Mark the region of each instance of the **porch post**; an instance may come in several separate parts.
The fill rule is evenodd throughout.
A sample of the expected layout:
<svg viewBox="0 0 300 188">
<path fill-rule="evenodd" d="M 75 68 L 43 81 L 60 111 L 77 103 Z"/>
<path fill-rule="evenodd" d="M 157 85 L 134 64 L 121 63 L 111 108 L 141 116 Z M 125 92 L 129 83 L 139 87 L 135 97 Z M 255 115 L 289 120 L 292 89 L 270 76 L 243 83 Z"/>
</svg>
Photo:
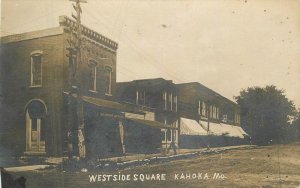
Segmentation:
<svg viewBox="0 0 300 188">
<path fill-rule="evenodd" d="M 125 154 L 126 152 L 126 150 L 124 142 L 124 126 L 121 120 L 119 120 L 119 127 L 120 137 L 122 148 L 122 153 Z"/>
</svg>

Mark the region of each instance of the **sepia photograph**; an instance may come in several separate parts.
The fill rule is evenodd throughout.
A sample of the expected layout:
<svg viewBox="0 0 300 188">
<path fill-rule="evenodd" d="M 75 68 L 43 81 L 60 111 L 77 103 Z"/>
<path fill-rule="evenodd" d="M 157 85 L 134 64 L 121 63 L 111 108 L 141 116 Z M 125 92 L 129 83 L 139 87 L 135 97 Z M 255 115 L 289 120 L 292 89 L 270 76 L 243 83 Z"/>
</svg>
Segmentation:
<svg viewBox="0 0 300 188">
<path fill-rule="evenodd" d="M 7 188 L 142 187 L 250 187 L 300 188 L 300 0 L 41 0 L 1 0 L 0 37 L 0 188 Z"/>
</svg>

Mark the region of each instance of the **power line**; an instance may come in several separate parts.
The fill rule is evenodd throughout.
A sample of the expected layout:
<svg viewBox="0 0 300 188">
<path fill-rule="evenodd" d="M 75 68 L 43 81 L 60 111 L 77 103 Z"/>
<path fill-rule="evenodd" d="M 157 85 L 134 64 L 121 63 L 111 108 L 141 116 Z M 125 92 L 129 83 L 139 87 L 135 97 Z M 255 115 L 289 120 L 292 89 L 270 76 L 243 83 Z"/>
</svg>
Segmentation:
<svg viewBox="0 0 300 188">
<path fill-rule="evenodd" d="M 28 22 L 22 23 L 21 24 L 19 23 L 14 26 L 9 28 L 9 30 L 12 30 L 16 28 L 20 28 L 20 26 L 25 26 L 34 22 L 38 20 L 45 19 L 43 18 L 51 14 L 56 13 L 60 11 L 66 9 L 64 8 L 61 9 L 59 9 L 55 11 L 44 15 L 40 15 L 39 17 L 35 17 L 35 18 L 29 20 Z"/>
<path fill-rule="evenodd" d="M 178 78 L 178 76 L 169 70 L 168 67 L 166 67 L 159 62 L 159 61 L 154 58 L 152 58 L 148 56 L 142 52 L 141 52 L 137 46 L 135 46 L 133 41 L 126 36 L 124 34 L 126 41 L 127 39 L 127 45 L 128 45 L 137 52 L 140 56 L 141 57 L 145 60 L 145 63 L 149 62 L 148 63 L 150 64 L 159 71 L 164 73 L 171 77 L 172 78 L 176 78 L 176 80 L 182 81 L 182 80 Z M 97 18 L 91 13 L 86 9 L 84 10 L 94 19 L 99 23 L 106 27 L 110 32 L 112 32 L 110 28 L 105 24 Z M 158 62 L 159 64 L 159 65 L 152 63 L 153 62 Z"/>
</svg>

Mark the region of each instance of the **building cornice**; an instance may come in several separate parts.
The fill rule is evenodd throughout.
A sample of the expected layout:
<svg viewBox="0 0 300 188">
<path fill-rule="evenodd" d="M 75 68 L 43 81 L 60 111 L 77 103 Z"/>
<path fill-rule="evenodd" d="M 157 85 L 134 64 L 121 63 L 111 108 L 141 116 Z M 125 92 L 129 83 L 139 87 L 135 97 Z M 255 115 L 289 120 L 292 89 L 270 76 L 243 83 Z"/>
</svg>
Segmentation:
<svg viewBox="0 0 300 188">
<path fill-rule="evenodd" d="M 82 24 L 81 30 L 81 34 L 89 39 L 91 40 L 89 41 L 94 41 L 100 44 L 105 47 L 107 47 L 113 50 L 114 51 L 116 51 L 118 47 L 118 44 L 114 41 L 94 31 L 83 25 Z M 74 28 L 76 24 L 76 22 L 66 16 L 60 16 L 59 18 L 59 22 L 60 26 L 63 26 L 69 28 Z"/>
</svg>

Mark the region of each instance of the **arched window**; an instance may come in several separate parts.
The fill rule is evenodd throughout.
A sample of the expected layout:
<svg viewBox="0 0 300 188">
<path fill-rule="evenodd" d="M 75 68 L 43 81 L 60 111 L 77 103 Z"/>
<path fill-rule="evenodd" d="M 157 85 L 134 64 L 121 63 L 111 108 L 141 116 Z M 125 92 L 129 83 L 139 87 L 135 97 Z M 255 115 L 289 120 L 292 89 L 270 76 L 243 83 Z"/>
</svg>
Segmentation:
<svg viewBox="0 0 300 188">
<path fill-rule="evenodd" d="M 112 68 L 108 66 L 106 66 L 105 69 L 105 94 L 110 95 L 112 95 Z"/>
<path fill-rule="evenodd" d="M 37 99 L 33 99 L 35 100 L 32 100 L 27 104 L 25 109 L 26 113 L 26 152 L 30 153 L 35 152 L 45 152 L 45 120 L 47 112 L 47 109 L 45 103 L 41 100 Z"/>
<path fill-rule="evenodd" d="M 89 62 L 90 72 L 89 87 L 89 90 L 95 92 L 97 92 L 97 63 L 94 61 L 90 60 Z"/>
<path fill-rule="evenodd" d="M 31 53 L 31 70 L 30 68 L 31 73 L 30 78 L 31 76 L 30 82 L 30 86 L 33 87 L 41 87 L 42 85 L 42 51 L 35 51 Z"/>
</svg>

